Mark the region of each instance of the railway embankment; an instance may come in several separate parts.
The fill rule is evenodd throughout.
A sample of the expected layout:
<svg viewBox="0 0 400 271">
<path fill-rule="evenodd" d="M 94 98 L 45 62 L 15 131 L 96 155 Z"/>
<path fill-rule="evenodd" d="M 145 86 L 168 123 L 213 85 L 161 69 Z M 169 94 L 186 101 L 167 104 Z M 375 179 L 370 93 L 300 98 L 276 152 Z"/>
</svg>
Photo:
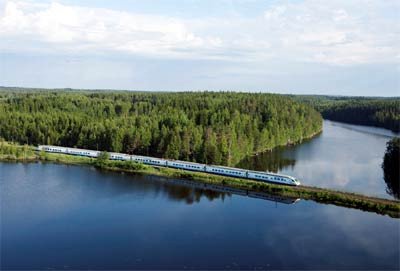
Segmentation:
<svg viewBox="0 0 400 271">
<path fill-rule="evenodd" d="M 147 174 L 172 178 L 179 178 L 186 179 L 207 184 L 221 185 L 244 190 L 251 192 L 261 192 L 279 196 L 304 199 L 313 201 L 324 204 L 329 204 L 371 212 L 396 218 L 400 218 L 400 202 L 398 201 L 367 196 L 359 194 L 307 186 L 290 186 L 259 182 L 246 179 L 242 179 L 215 175 L 199 172 L 195 172 L 178 169 L 167 168 L 151 166 L 129 161 L 100 161 L 95 158 L 91 158 L 59 154 L 40 152 L 35 152 L 33 147 L 27 145 L 23 146 L 1 142 L 2 146 L 0 149 L 0 161 L 15 162 L 31 162 L 56 163 L 74 165 L 80 165 L 93 166 L 101 170 L 114 171 L 116 172 L 138 174 Z"/>
</svg>

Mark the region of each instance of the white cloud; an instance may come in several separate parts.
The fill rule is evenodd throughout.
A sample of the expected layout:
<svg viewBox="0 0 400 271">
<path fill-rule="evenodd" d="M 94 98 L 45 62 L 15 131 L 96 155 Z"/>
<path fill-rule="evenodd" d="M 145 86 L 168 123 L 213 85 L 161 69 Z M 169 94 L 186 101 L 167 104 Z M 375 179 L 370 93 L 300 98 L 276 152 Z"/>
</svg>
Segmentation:
<svg viewBox="0 0 400 271">
<path fill-rule="evenodd" d="M 358 1 L 314 1 L 310 0 L 295 4 L 289 4 L 273 7 L 265 12 L 265 20 L 272 26 L 278 25 L 277 29 L 272 28 L 276 34 L 275 38 L 282 41 L 288 52 L 294 52 L 302 56 L 304 60 L 322 62 L 333 64 L 355 64 L 375 62 L 395 62 L 394 57 L 400 45 L 399 36 L 400 26 L 398 19 L 387 16 L 386 12 L 400 12 L 400 5 L 393 1 Z"/>
<path fill-rule="evenodd" d="M 393 63 L 397 61 L 400 31 L 400 25 L 396 16 L 387 16 L 394 11 L 400 11 L 398 1 L 321 1 L 307 0 L 303 2 L 272 6 L 259 16 L 251 18 L 238 16 L 223 18 L 184 19 L 178 17 L 131 13 L 101 8 L 91 8 L 64 5 L 56 2 L 48 4 L 39 4 L 27 1 L 7 1 L 0 5 L 0 50 L 7 52 L 39 51 L 46 53 L 53 51 L 103 53 L 113 52 L 142 55 L 154 57 L 216 59 L 243 61 L 265 61 L 272 58 L 284 61 L 319 62 L 337 65 L 346 65 L 368 63 Z"/>
<path fill-rule="evenodd" d="M 158 55 L 171 55 L 175 49 L 186 49 L 215 46 L 219 42 L 211 38 L 197 36 L 188 30 L 183 21 L 169 17 L 134 14 L 106 9 L 68 6 L 57 3 L 36 6 L 26 2 L 14 1 L 8 1 L 5 6 L 3 14 L 0 20 L 0 38 L 21 42 L 19 48 L 29 50 L 29 41 L 33 41 L 50 44 L 61 50 L 114 51 L 123 51 L 131 53 Z"/>
</svg>

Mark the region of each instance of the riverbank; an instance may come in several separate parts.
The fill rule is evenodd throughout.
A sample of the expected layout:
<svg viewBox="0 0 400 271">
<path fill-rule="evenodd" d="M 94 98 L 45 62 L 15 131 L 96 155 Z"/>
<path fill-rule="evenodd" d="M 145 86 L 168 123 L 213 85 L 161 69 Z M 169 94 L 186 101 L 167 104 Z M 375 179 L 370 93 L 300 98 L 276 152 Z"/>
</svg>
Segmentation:
<svg viewBox="0 0 400 271">
<path fill-rule="evenodd" d="M 253 192 L 262 192 L 285 197 L 298 198 L 309 200 L 325 204 L 330 204 L 367 211 L 389 216 L 395 218 L 400 218 L 400 202 L 393 200 L 384 199 L 366 196 L 359 194 L 306 186 L 300 186 L 296 187 L 259 182 L 245 179 L 240 179 L 223 176 L 210 175 L 206 173 L 186 171 L 177 169 L 159 167 L 155 167 L 128 161 L 98 161 L 98 159 L 91 158 L 41 152 L 37 153 L 32 147 L 15 145 L 3 142 L 2 149 L 3 150 L 0 154 L 0 161 L 15 162 L 48 162 L 64 164 L 94 166 L 99 169 L 118 172 L 127 172 L 137 174 L 144 174 L 176 178 L 187 179 L 207 184 L 212 184 L 221 185 Z M 10 154 L 6 154 L 7 150 Z"/>
</svg>

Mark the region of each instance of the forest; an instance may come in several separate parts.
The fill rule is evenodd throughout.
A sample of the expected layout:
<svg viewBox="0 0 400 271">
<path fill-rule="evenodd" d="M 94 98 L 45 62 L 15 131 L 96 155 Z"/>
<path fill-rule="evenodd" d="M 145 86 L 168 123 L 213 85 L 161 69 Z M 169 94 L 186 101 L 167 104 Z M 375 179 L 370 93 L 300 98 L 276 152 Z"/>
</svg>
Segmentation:
<svg viewBox="0 0 400 271">
<path fill-rule="evenodd" d="M 382 167 L 384 174 L 384 179 L 387 185 L 387 192 L 392 195 L 398 199 L 400 199 L 400 171 L 399 167 L 400 163 L 400 137 L 396 137 L 387 142 L 385 154 L 383 160 Z"/>
<path fill-rule="evenodd" d="M 374 98 L 364 97 L 323 96 L 316 95 L 290 95 L 290 97 L 296 100 L 310 105 L 320 112 L 325 119 L 354 124 L 380 127 L 392 130 L 394 132 L 400 132 L 400 98 L 396 97 L 387 98 L 379 97 Z"/>
<path fill-rule="evenodd" d="M 294 144 L 312 136 L 322 130 L 322 119 L 320 114 L 310 106 L 295 101 L 285 96 L 273 94 L 220 92 L 138 92 L 118 91 L 32 90 L 0 89 L 0 136 L 6 140 L 30 145 L 47 144 L 119 152 L 225 165 L 235 165 L 247 156 L 268 150 L 280 145 Z"/>
</svg>

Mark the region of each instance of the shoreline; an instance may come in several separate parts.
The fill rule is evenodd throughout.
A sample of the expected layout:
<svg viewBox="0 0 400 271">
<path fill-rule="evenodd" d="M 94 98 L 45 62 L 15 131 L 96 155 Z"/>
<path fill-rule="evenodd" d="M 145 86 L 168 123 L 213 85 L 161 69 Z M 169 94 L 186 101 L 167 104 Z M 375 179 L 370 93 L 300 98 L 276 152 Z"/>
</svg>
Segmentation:
<svg viewBox="0 0 400 271">
<path fill-rule="evenodd" d="M 214 184 L 244 190 L 250 192 L 261 192 L 273 195 L 307 200 L 311 200 L 318 203 L 327 204 L 372 212 L 382 215 L 387 215 L 393 218 L 400 218 L 400 201 L 380 198 L 354 193 L 308 186 L 290 186 L 254 181 L 246 179 L 235 178 L 224 176 L 213 175 L 205 173 L 170 168 L 158 167 L 135 163 L 130 163 L 123 161 L 108 161 L 102 164 L 98 163 L 97 159 L 63 154 L 45 153 L 45 155 L 31 151 L 31 153 L 18 158 L 11 155 L 0 155 L 0 162 L 20 162 L 25 163 L 46 162 L 70 165 L 76 165 L 93 166 L 99 169 L 108 171 L 150 175 L 190 180 L 205 184 Z"/>
<path fill-rule="evenodd" d="M 261 154 L 265 152 L 270 152 L 277 148 L 282 147 L 293 147 L 297 145 L 299 145 L 305 142 L 313 139 L 316 137 L 320 136 L 323 132 L 323 126 L 321 126 L 320 130 L 317 131 L 313 133 L 308 136 L 301 138 L 300 140 L 291 142 L 289 141 L 284 144 L 274 146 L 274 147 L 269 148 L 257 153 L 253 153 L 248 156 L 252 157 Z"/>
</svg>

